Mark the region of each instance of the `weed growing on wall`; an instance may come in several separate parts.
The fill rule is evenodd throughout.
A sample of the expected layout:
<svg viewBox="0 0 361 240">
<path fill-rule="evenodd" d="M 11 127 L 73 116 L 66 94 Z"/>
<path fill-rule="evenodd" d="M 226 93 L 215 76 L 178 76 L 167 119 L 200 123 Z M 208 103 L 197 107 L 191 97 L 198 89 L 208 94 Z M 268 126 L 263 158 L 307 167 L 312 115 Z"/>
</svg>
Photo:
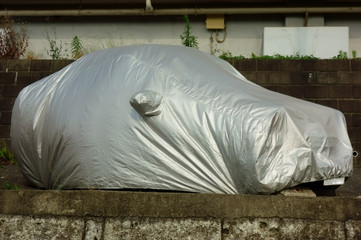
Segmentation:
<svg viewBox="0 0 361 240">
<path fill-rule="evenodd" d="M 78 37 L 79 36 L 74 36 L 71 42 L 71 49 L 72 57 L 73 59 L 77 59 L 83 56 L 84 54 L 84 50 L 82 42 Z"/>
<path fill-rule="evenodd" d="M 0 190 L 19 190 L 19 188 L 17 184 L 10 184 L 10 183 L 6 181 L 0 186 Z"/>
<path fill-rule="evenodd" d="M 16 22 L 15 23 L 15 20 L 8 16 L 0 17 L 0 59 L 17 59 L 24 54 L 28 45 L 28 37 L 26 28 L 23 26 L 23 23 Z M 19 25 L 16 27 L 16 23 Z"/>
<path fill-rule="evenodd" d="M 227 59 L 245 59 L 245 57 L 241 55 L 237 56 L 233 56 L 231 52 L 227 51 L 225 52 L 221 52 L 223 53 L 219 55 L 219 58 L 226 60 Z"/>
<path fill-rule="evenodd" d="M 48 31 L 45 32 L 45 37 L 48 42 L 49 46 L 49 49 L 47 50 L 47 54 L 50 55 L 53 60 L 55 60 L 66 59 L 67 57 L 67 53 L 66 55 L 67 49 L 63 50 L 63 42 L 57 40 L 57 35 L 55 27 L 56 26 L 52 26 L 52 33 L 51 31 L 50 35 Z M 64 51 L 65 53 L 62 52 Z"/>
<path fill-rule="evenodd" d="M 337 56 L 335 56 L 331 59 L 348 59 L 347 52 L 340 50 Z"/>
<path fill-rule="evenodd" d="M 294 59 L 307 60 L 314 59 L 318 59 L 318 58 L 312 55 L 302 55 L 299 53 L 294 54 L 296 55 L 283 55 L 277 54 L 270 56 L 271 55 L 257 56 L 256 55 L 252 53 L 252 58 L 255 59 L 288 59 L 290 60 Z"/>
<path fill-rule="evenodd" d="M 16 164 L 14 155 L 12 151 L 8 148 L 7 144 L 3 141 L 1 144 L 3 146 L 0 149 L 0 164 L 3 165 L 12 165 Z"/>
<path fill-rule="evenodd" d="M 187 15 L 184 15 L 185 24 L 184 31 L 180 36 L 182 43 L 182 45 L 189 47 L 198 48 L 198 44 L 197 37 L 191 34 L 192 30 L 191 26 L 190 25 L 190 21 Z"/>
<path fill-rule="evenodd" d="M 357 51 L 356 50 L 352 50 L 352 59 L 361 59 L 361 58 L 357 56 Z"/>
</svg>

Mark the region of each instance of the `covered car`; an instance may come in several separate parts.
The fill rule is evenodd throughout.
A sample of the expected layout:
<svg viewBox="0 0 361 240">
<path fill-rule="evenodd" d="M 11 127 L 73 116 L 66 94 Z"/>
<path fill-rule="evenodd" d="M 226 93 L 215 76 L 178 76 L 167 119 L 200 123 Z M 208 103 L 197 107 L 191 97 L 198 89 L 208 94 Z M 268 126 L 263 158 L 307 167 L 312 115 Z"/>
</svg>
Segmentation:
<svg viewBox="0 0 361 240">
<path fill-rule="evenodd" d="M 11 136 L 12 147 L 24 177 L 36 187 L 48 189 L 77 189 L 90 188 L 113 189 L 147 189 L 210 193 L 243 194 L 270 194 L 303 183 L 350 176 L 352 172 L 352 150 L 343 114 L 337 110 L 270 91 L 247 80 L 227 62 L 209 54 L 189 47 L 157 45 L 139 45 L 102 50 L 88 54 L 59 71 L 24 88 L 16 99 L 12 113 Z"/>
</svg>

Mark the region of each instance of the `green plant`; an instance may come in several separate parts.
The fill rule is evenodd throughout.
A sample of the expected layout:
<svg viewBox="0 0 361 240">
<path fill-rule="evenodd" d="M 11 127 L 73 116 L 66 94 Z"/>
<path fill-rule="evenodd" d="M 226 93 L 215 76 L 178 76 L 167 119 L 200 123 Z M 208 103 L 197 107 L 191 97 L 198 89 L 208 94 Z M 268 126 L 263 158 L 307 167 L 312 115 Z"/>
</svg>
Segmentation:
<svg viewBox="0 0 361 240">
<path fill-rule="evenodd" d="M 17 184 L 13 184 L 13 185 L 9 183 L 6 181 L 5 181 L 3 185 L 0 189 L 1 190 L 19 190 L 19 188 Z"/>
<path fill-rule="evenodd" d="M 333 57 L 332 59 L 348 59 L 347 52 L 345 51 L 339 50 L 339 54 L 338 55 Z"/>
<path fill-rule="evenodd" d="M 57 36 L 55 26 L 52 26 L 52 36 L 53 34 L 52 38 L 47 30 L 45 33 L 45 37 L 47 40 L 49 44 L 49 50 L 47 50 L 47 54 L 50 55 L 53 60 L 55 60 L 64 59 L 63 54 L 63 42 L 57 40 Z M 67 50 L 64 50 L 65 52 L 65 56 Z"/>
<path fill-rule="evenodd" d="M 190 21 L 187 15 L 184 15 L 185 24 L 184 31 L 180 36 L 182 43 L 184 46 L 198 48 L 198 44 L 197 37 L 191 34 L 192 30 L 191 26 L 190 25 Z"/>
<path fill-rule="evenodd" d="M 16 27 L 15 24 L 17 23 L 20 25 L 24 24 L 17 22 L 9 16 L 5 16 L 0 18 L 0 59 L 17 59 L 24 54 L 28 45 L 28 37 L 26 28 L 24 26 Z"/>
<path fill-rule="evenodd" d="M 77 59 L 83 56 L 84 54 L 84 50 L 82 42 L 77 36 L 74 36 L 71 42 L 71 51 L 73 59 Z"/>
<path fill-rule="evenodd" d="M 231 52 L 227 51 L 226 52 L 222 52 L 221 56 L 220 54 L 219 57 L 220 58 L 225 60 L 228 59 L 245 59 L 245 57 L 241 55 L 237 56 L 233 56 Z"/>
<path fill-rule="evenodd" d="M 0 164 L 3 165 L 12 165 L 16 164 L 15 158 L 13 152 L 10 150 L 5 142 L 2 142 L 2 148 L 0 150 Z"/>
<path fill-rule="evenodd" d="M 352 50 L 352 58 L 355 59 L 359 59 L 361 58 L 357 57 L 357 51 L 356 50 Z"/>
<path fill-rule="evenodd" d="M 299 53 L 294 54 L 296 55 L 282 55 L 278 54 L 272 55 L 268 55 L 258 56 L 253 53 L 252 54 L 252 58 L 255 59 L 281 59 L 298 60 L 303 60 L 318 59 L 318 58 L 312 55 L 302 55 Z"/>
</svg>

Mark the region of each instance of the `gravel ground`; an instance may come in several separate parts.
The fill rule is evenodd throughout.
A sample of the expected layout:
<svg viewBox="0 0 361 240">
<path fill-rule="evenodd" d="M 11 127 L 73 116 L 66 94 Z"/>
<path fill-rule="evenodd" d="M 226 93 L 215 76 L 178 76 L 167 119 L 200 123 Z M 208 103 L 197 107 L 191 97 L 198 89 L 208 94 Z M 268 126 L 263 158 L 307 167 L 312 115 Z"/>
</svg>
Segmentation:
<svg viewBox="0 0 361 240">
<path fill-rule="evenodd" d="M 16 165 L 5 165 L 4 168 L 0 168 L 0 188 L 4 190 L 6 182 L 13 190 L 15 183 L 19 189 L 24 189 L 28 190 L 35 189 L 27 184 L 25 180 L 20 171 L 19 167 Z M 347 180 L 345 184 L 339 187 L 336 191 L 336 196 L 350 196 L 361 197 L 361 168 L 355 168 L 352 176 Z"/>
</svg>

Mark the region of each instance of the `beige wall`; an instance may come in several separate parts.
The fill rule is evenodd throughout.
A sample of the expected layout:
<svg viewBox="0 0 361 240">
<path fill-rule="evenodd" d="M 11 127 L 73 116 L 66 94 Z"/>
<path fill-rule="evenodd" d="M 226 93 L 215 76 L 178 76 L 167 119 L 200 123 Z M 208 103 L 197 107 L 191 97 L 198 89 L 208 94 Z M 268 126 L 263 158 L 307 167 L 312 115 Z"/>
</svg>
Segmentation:
<svg viewBox="0 0 361 240">
<path fill-rule="evenodd" d="M 59 44 L 61 43 L 63 50 L 67 50 L 67 54 L 70 56 L 70 42 L 73 37 L 77 36 L 81 39 L 86 50 L 90 52 L 96 50 L 110 47 L 137 44 L 168 44 L 179 45 L 181 44 L 179 35 L 183 32 L 184 24 L 182 16 L 125 16 L 123 17 L 77 17 L 69 18 L 65 17 L 51 18 L 40 17 L 35 19 L 30 18 L 26 20 L 26 24 L 29 34 L 29 50 L 35 53 L 37 58 L 50 58 L 46 51 L 49 49 L 49 44 L 45 37 L 47 31 L 53 39 L 55 30 Z M 213 32 L 213 50 L 216 50 L 216 54 L 221 54 L 222 52 L 229 51 L 234 55 L 242 55 L 248 57 L 253 53 L 259 56 L 262 52 L 263 27 L 301 26 L 304 21 L 303 16 L 259 15 L 228 15 L 226 18 L 226 38 L 224 42 L 220 43 L 216 41 L 216 32 Z M 326 17 L 320 16 L 310 17 L 308 22 L 310 26 L 348 26 L 350 35 L 349 44 L 350 52 L 355 49 L 361 57 L 361 19 L 355 16 L 343 16 L 331 15 Z M 202 51 L 210 52 L 211 48 L 211 31 L 207 30 L 205 24 L 206 16 L 190 16 L 191 24 L 193 30 L 193 34 L 198 37 L 199 47 Z M 224 36 L 224 31 L 219 31 L 219 40 L 223 40 Z M 66 52 L 64 51 L 62 56 L 66 57 Z"/>
</svg>

